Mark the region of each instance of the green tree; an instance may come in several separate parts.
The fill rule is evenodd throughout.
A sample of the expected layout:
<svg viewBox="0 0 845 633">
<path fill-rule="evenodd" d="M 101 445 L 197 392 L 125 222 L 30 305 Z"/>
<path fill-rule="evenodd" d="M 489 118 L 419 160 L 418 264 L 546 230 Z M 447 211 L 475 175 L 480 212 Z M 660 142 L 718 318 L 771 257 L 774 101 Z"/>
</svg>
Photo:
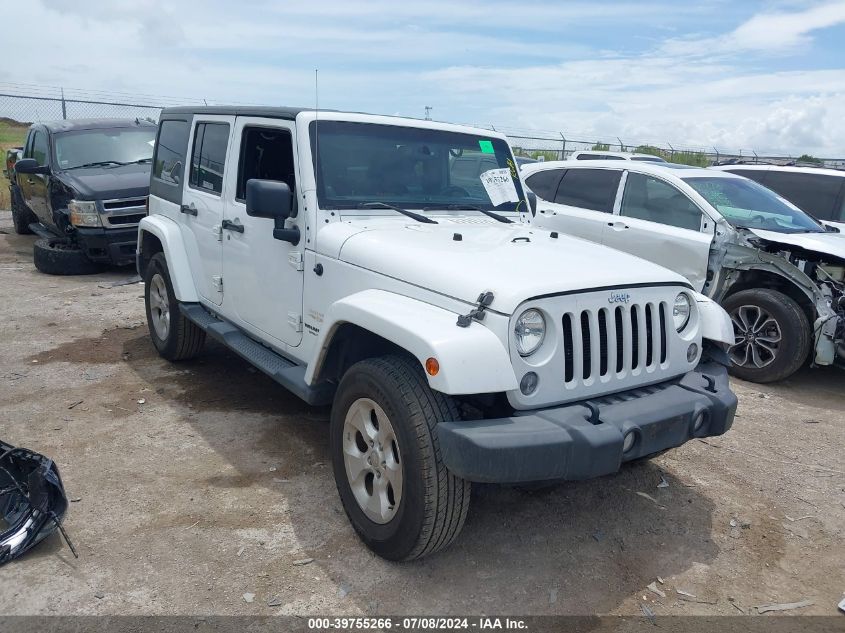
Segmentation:
<svg viewBox="0 0 845 633">
<path fill-rule="evenodd" d="M 608 151 L 610 150 L 610 146 L 611 145 L 598 142 L 597 143 L 593 145 L 592 150 L 595 151 Z"/>
<path fill-rule="evenodd" d="M 797 160 L 797 162 L 809 163 L 817 165 L 822 165 L 823 161 L 820 159 L 811 155 L 803 154 Z"/>
<path fill-rule="evenodd" d="M 661 149 L 654 146 L 646 145 L 641 145 L 635 148 L 634 153 L 636 153 L 652 155 L 664 158 L 668 160 L 669 153 L 668 153 Z"/>
</svg>

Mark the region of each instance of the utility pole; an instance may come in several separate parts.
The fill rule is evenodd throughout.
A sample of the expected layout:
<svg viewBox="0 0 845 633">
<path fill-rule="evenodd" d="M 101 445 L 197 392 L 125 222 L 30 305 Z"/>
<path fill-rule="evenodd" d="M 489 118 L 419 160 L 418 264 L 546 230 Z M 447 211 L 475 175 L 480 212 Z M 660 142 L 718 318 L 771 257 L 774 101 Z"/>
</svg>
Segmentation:
<svg viewBox="0 0 845 633">
<path fill-rule="evenodd" d="M 424 106 L 425 114 L 425 120 L 431 120 L 431 112 L 434 108 L 431 106 Z"/>
</svg>

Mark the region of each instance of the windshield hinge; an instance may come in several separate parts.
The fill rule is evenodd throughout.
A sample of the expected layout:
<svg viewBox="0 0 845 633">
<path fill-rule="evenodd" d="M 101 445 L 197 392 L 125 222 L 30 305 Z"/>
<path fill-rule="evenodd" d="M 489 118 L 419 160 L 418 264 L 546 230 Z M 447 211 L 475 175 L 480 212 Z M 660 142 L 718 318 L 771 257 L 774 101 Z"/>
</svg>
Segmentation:
<svg viewBox="0 0 845 633">
<path fill-rule="evenodd" d="M 480 294 L 477 300 L 478 306 L 466 315 L 460 315 L 457 320 L 457 326 L 464 328 L 469 327 L 473 320 L 480 321 L 484 320 L 486 308 L 491 305 L 494 299 L 493 293 L 488 291 Z"/>
<path fill-rule="evenodd" d="M 302 316 L 300 313 L 292 312 L 288 312 L 288 323 L 292 328 L 296 332 L 302 332 Z"/>
<path fill-rule="evenodd" d="M 211 279 L 212 281 L 212 285 L 218 293 L 223 293 L 223 280 L 222 276 L 218 275 L 213 275 Z"/>
</svg>

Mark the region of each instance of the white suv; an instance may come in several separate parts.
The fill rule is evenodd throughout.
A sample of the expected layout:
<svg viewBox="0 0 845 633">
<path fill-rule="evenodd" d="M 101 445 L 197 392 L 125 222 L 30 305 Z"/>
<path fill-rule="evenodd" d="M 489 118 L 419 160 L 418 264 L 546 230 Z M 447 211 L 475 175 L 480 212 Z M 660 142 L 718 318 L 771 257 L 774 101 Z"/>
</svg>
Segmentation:
<svg viewBox="0 0 845 633">
<path fill-rule="evenodd" d="M 816 167 L 806 167 L 746 164 L 716 166 L 711 169 L 730 172 L 753 180 L 774 191 L 823 223 L 835 227 L 845 234 L 845 170 L 828 169 Z"/>
<path fill-rule="evenodd" d="M 530 226 L 523 186 L 505 136 L 485 130 L 384 116 L 276 108 L 167 108 L 161 115 L 151 179 L 150 214 L 139 225 L 138 267 L 144 281 L 150 339 L 163 357 L 178 361 L 198 354 L 208 334 L 312 405 L 332 405 L 329 433 L 335 479 L 344 508 L 361 539 L 381 556 L 396 560 L 415 559 L 448 545 L 460 531 L 467 514 L 471 482 L 529 482 L 584 479 L 616 472 L 624 462 L 654 454 L 694 438 L 724 433 L 732 424 L 737 400 L 728 385 L 725 350 L 733 335 L 726 313 L 677 274 L 638 258 Z"/>
<path fill-rule="evenodd" d="M 589 160 L 622 160 L 640 162 L 644 162 L 663 163 L 667 162 L 662 157 L 650 154 L 594 150 L 574 151 L 569 157 L 570 160 L 578 160 L 582 161 Z"/>
<path fill-rule="evenodd" d="M 768 382 L 787 378 L 809 359 L 817 365 L 845 364 L 845 238 L 829 231 L 786 200 L 753 181 L 725 172 L 677 165 L 603 161 L 586 164 L 572 161 L 527 165 L 522 172 L 528 185 L 538 198 L 534 226 L 578 236 L 642 257 L 683 274 L 697 290 L 721 303 L 732 317 L 736 339 L 730 350 L 734 374 L 751 381 Z"/>
</svg>

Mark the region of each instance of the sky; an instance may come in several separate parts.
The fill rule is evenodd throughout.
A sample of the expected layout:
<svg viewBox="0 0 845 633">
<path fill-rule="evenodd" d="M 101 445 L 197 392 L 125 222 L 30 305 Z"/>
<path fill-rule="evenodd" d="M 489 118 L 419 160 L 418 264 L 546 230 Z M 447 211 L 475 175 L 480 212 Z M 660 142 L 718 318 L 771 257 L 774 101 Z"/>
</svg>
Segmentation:
<svg viewBox="0 0 845 633">
<path fill-rule="evenodd" d="M 169 98 L 164 103 L 194 102 L 313 106 L 315 102 L 315 69 L 319 69 L 319 107 L 421 117 L 428 105 L 435 120 L 495 126 L 510 132 L 560 131 L 568 138 L 622 139 L 626 143 L 682 146 L 845 158 L 845 0 L 590 0 L 526 1 L 479 0 L 408 2 L 381 0 L 312 0 L 308 2 L 232 0 L 29 0 L 4 7 L 3 55 L 8 59 L 0 64 L 0 93 L 22 84 Z"/>
</svg>

